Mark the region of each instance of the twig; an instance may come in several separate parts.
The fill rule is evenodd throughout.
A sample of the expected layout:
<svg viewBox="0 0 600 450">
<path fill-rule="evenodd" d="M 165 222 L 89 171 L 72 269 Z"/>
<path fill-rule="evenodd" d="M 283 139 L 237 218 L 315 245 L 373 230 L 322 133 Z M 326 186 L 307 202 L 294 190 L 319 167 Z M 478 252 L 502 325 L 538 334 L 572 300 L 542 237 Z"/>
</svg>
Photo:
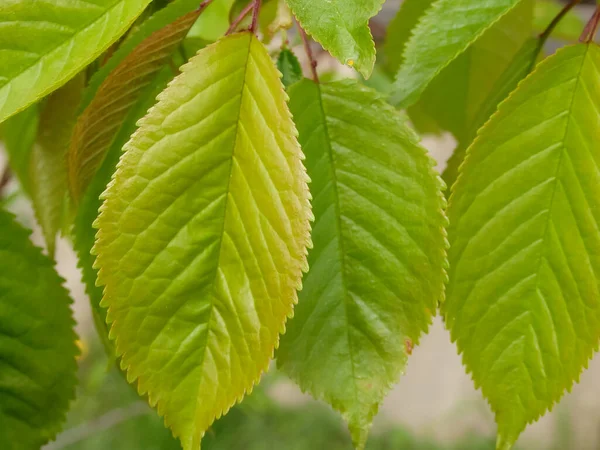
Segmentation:
<svg viewBox="0 0 600 450">
<path fill-rule="evenodd" d="M 558 24 L 570 11 L 574 7 L 582 1 L 580 0 L 570 0 L 568 4 L 565 5 L 557 15 L 543 32 L 539 36 L 539 38 L 545 41 L 550 35 Z"/>
<path fill-rule="evenodd" d="M 261 6 L 261 0 L 254 0 L 253 15 L 250 30 L 252 33 L 256 33 L 257 28 L 258 24 L 258 20 Z"/>
<path fill-rule="evenodd" d="M 199 6 L 197 9 L 198 12 L 202 12 L 205 9 L 211 4 L 213 0 L 204 0 Z"/>
<path fill-rule="evenodd" d="M 7 165 L 4 170 L 0 179 L 0 200 L 3 196 L 3 192 L 6 187 L 9 183 L 12 177 L 11 170 L 10 172 L 10 167 Z"/>
<path fill-rule="evenodd" d="M 305 31 L 296 20 L 296 24 L 303 42 L 306 53 L 309 60 L 310 65 L 313 79 L 316 83 L 319 83 L 319 80 L 317 71 L 317 67 L 318 63 L 314 57 L 311 46 Z"/>
<path fill-rule="evenodd" d="M 596 8 L 592 16 L 589 21 L 586 25 L 582 34 L 580 38 L 580 42 L 585 43 L 589 43 L 593 41 L 597 32 L 600 21 L 600 3 Z"/>
<path fill-rule="evenodd" d="M 246 17 L 255 7 L 255 3 L 251 2 L 244 8 L 238 17 L 234 20 L 229 28 L 226 33 L 226 35 L 229 35 L 233 33 L 239 25 Z"/>
</svg>

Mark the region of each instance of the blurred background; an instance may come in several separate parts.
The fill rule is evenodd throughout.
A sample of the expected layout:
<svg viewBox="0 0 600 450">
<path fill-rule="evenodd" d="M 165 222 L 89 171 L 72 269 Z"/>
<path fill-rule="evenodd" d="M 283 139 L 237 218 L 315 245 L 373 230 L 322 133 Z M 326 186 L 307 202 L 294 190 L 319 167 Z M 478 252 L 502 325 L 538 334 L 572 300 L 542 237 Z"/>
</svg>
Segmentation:
<svg viewBox="0 0 600 450">
<path fill-rule="evenodd" d="M 367 447 L 371 450 L 442 450 L 482 450 L 495 448 L 495 430 L 493 417 L 480 392 L 475 390 L 440 319 L 436 318 L 429 332 L 414 351 L 404 375 L 381 407 Z M 78 395 L 69 414 L 65 430 L 56 441 L 46 446 L 44 450 L 178 450 L 180 446 L 163 426 L 162 421 L 135 393 L 116 368 L 111 366 L 96 335 L 76 259 L 69 242 L 61 238 L 57 248 L 58 269 L 75 299 L 74 307 L 81 347 Z M 253 393 L 209 430 L 203 444 L 203 450 L 348 450 L 352 448 L 346 428 L 336 413 L 306 396 L 273 367 Z M 600 449 L 600 358 L 595 358 L 578 383 L 549 414 L 527 429 L 518 443 L 519 449 Z M 4 187 L 5 202 L 23 224 L 35 230 L 33 237 L 37 245 L 44 246 L 28 201 L 20 193 L 18 185 L 12 180 Z M 424 136 L 423 143 L 438 161 L 441 171 L 455 143 L 451 135 Z M 376 39 L 383 39 L 382 31 L 398 9 L 400 2 L 390 0 L 371 25 Z M 344 70 L 330 58 L 322 57 L 320 70 L 335 73 Z M 593 1 L 581 3 L 576 13 L 583 18 L 590 17 Z M 0 146 L 0 169 L 6 166 L 6 158 Z M 304 57 L 300 49 L 295 53 Z"/>
</svg>

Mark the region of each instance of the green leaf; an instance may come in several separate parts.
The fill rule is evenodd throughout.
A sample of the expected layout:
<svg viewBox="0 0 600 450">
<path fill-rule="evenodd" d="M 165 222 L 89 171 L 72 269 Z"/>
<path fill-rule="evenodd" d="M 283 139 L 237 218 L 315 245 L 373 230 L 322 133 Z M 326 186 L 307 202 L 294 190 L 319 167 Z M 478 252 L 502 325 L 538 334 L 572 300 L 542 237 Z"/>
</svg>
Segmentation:
<svg viewBox="0 0 600 450">
<path fill-rule="evenodd" d="M 56 0 L 31 4 L 31 0 L 4 0 L 0 12 L 0 95 L 0 123 L 64 84 L 77 73 L 96 58 L 123 34 L 148 4 L 151 0 L 96 0 L 92 2 L 86 1 Z"/>
<path fill-rule="evenodd" d="M 130 111 L 116 135 L 112 144 L 103 162 L 90 183 L 78 206 L 73 228 L 73 245 L 78 257 L 79 266 L 82 272 L 82 280 L 91 304 L 95 326 L 108 356 L 113 359 L 115 355 L 114 345 L 108 338 L 108 326 L 106 322 L 106 309 L 100 306 L 103 293 L 101 287 L 96 285 L 97 271 L 93 268 L 94 258 L 91 253 L 95 241 L 96 231 L 93 227 L 93 223 L 96 219 L 102 202 L 100 196 L 112 178 L 123 147 L 137 128 L 136 124 L 156 102 L 156 97 L 174 76 L 170 68 L 166 67 L 158 75 L 156 79 L 140 96 L 136 104 L 130 107 Z"/>
<path fill-rule="evenodd" d="M 157 74 L 172 57 L 173 52 L 182 41 L 200 14 L 198 10 L 187 14 L 149 36 L 132 51 L 102 83 L 95 97 L 77 121 L 68 157 L 69 190 L 74 201 L 78 203 L 98 168 L 101 164 L 122 122 L 145 88 L 152 83 Z"/>
<path fill-rule="evenodd" d="M 27 194 L 31 194 L 31 186 L 29 168 L 31 153 L 37 137 L 39 122 L 39 105 L 36 104 L 31 106 L 24 111 L 13 116 L 5 122 L 1 124 L 4 143 L 9 159 L 10 167 L 16 175 L 23 190 Z"/>
<path fill-rule="evenodd" d="M 552 37 L 569 41 L 577 41 L 582 33 L 585 23 L 578 14 L 576 9 L 573 9 L 558 23 L 552 34 Z M 553 0 L 537 0 L 535 4 L 534 27 L 537 33 L 542 33 L 559 13 L 563 9 L 564 5 L 557 1 Z"/>
<path fill-rule="evenodd" d="M 600 147 L 600 47 L 582 44 L 562 49 L 539 66 L 500 107 L 468 151 L 449 204 L 450 276 L 444 310 L 447 325 L 468 369 L 494 411 L 498 425 L 498 449 L 509 449 L 527 424 L 538 419 L 572 386 L 597 347 L 600 336 L 600 233 L 597 228 L 600 217 L 600 173 L 597 169 Z"/>
<path fill-rule="evenodd" d="M 423 93 L 417 105 L 443 128 L 452 132 L 460 143 L 470 140 L 470 133 L 482 104 L 494 89 L 498 79 L 507 68 L 524 43 L 531 39 L 532 29 L 533 1 L 523 0 L 521 3 L 491 27 L 464 52 L 442 71 L 432 82 Z M 408 108 L 411 113 L 413 108 Z"/>
<path fill-rule="evenodd" d="M 525 78 L 532 70 L 545 41 L 539 38 L 529 38 L 514 57 L 512 61 L 496 82 L 488 97 L 481 105 L 478 112 L 474 117 L 469 129 L 448 161 L 447 166 L 442 176 L 447 185 L 450 189 L 454 184 L 458 175 L 459 168 L 463 161 L 465 156 L 466 150 L 475 138 L 479 128 L 483 126 L 496 110 L 499 104 L 507 98 L 516 88 L 521 80 Z"/>
<path fill-rule="evenodd" d="M 406 0 L 401 3 L 399 11 L 389 24 L 384 45 L 384 51 L 386 59 L 386 67 L 389 72 L 393 74 L 397 73 L 403 61 L 403 54 L 406 46 L 416 25 L 435 0 Z"/>
<path fill-rule="evenodd" d="M 37 450 L 56 435 L 64 421 L 69 402 L 74 398 L 77 367 L 75 357 L 78 352 L 75 343 L 74 323 L 70 308 L 71 301 L 66 290 L 48 258 L 29 242 L 29 232 L 16 223 L 12 215 L 0 209 L 0 441 L 4 450 Z"/>
<path fill-rule="evenodd" d="M 425 14 L 415 28 L 409 41 L 406 46 L 403 57 L 404 63 L 397 74 L 394 92 L 391 99 L 394 104 L 404 108 L 414 104 L 431 81 L 447 66 L 462 53 L 488 29 L 502 17 L 515 7 L 522 0 L 481 0 L 474 2 L 470 0 L 437 0 Z"/>
<path fill-rule="evenodd" d="M 68 189 L 67 184 L 67 169 L 65 160 L 85 82 L 85 78 L 81 73 L 56 91 L 51 94 L 43 106 L 39 121 L 39 128 L 37 141 L 32 150 L 29 163 L 29 172 L 32 202 L 37 219 L 42 229 L 50 257 L 54 258 L 55 242 L 56 236 L 62 227 Z"/>
<path fill-rule="evenodd" d="M 311 81 L 305 80 L 292 87 L 290 107 L 298 126 L 312 187 L 315 222 L 313 233 L 314 248 L 309 255 L 310 272 L 305 278 L 300 300 L 277 355 L 278 363 L 301 387 L 339 410 L 349 424 L 356 447 L 363 449 L 371 422 L 383 398 L 404 369 L 408 353 L 427 329 L 443 295 L 445 276 L 445 203 L 441 190 L 443 184 L 434 170 L 432 161 L 405 123 L 404 119 L 375 92 L 352 81 L 338 82 L 320 87 Z"/>
<path fill-rule="evenodd" d="M 263 45 L 249 32 L 234 34 L 200 51 L 163 93 L 126 147 L 113 181 L 109 185 L 97 224 L 99 231 L 95 247 L 100 284 L 105 285 L 103 305 L 109 308 L 108 317 L 117 350 L 130 381 L 136 380 L 140 394 L 146 394 L 187 450 L 198 449 L 203 434 L 212 422 L 246 394 L 267 368 L 287 317 L 291 314 L 306 263 L 306 247 L 310 242 L 310 209 L 306 175 L 296 135 L 277 70 Z"/>
<path fill-rule="evenodd" d="M 299 81 L 303 78 L 302 68 L 295 54 L 290 49 L 283 49 L 278 58 L 277 65 L 278 69 L 282 74 L 282 83 L 286 88 Z"/>
<path fill-rule="evenodd" d="M 346 0 L 342 2 L 326 0 L 286 0 L 289 6 L 303 28 L 330 53 L 342 63 L 355 68 L 366 78 L 370 76 L 375 63 L 376 54 L 375 47 L 368 24 L 369 20 L 379 12 L 385 0 Z"/>
</svg>

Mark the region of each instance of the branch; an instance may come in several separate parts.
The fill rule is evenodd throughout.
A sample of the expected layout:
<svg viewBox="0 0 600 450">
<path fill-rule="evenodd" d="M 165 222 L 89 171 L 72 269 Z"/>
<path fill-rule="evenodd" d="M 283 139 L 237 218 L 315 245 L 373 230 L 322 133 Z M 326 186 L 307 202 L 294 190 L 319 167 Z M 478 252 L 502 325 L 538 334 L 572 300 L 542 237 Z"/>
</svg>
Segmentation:
<svg viewBox="0 0 600 450">
<path fill-rule="evenodd" d="M 251 24 L 250 30 L 252 33 L 256 33 L 257 28 L 258 24 L 258 20 L 261 6 L 261 0 L 254 0 L 252 23 Z"/>
<path fill-rule="evenodd" d="M 586 25 L 582 34 L 580 38 L 580 42 L 585 43 L 589 43 L 593 41 L 597 32 L 600 21 L 600 3 L 596 8 L 592 16 L 589 21 Z"/>
<path fill-rule="evenodd" d="M 548 38 L 555 28 L 571 9 L 581 2 L 581 0 L 570 0 L 562 9 L 558 14 L 552 21 L 544 31 L 538 37 L 544 41 Z"/>
<path fill-rule="evenodd" d="M 317 67 L 318 63 L 314 57 L 311 46 L 305 31 L 296 20 L 296 25 L 298 29 L 303 42 L 306 53 L 309 60 L 313 79 L 317 83 L 319 83 L 319 80 L 317 71 Z"/>
</svg>

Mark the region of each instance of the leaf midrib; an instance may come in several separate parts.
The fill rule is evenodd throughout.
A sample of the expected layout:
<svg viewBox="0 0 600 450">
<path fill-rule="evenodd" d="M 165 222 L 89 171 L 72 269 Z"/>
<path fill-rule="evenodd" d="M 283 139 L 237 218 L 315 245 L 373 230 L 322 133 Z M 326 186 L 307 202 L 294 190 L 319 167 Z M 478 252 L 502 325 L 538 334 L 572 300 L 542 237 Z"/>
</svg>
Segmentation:
<svg viewBox="0 0 600 450">
<path fill-rule="evenodd" d="M 588 56 L 589 49 L 589 45 L 588 45 L 582 57 L 575 84 L 573 88 L 571 100 L 568 109 L 569 113 L 569 117 L 566 124 L 564 133 L 561 140 L 562 146 L 559 158 L 553 180 L 553 184 L 554 184 L 547 210 L 548 211 L 548 215 L 546 219 L 542 236 L 542 242 L 546 242 L 552 219 L 552 210 L 558 186 L 560 183 L 560 172 L 564 158 L 565 153 L 569 152 L 565 144 L 565 142 L 569 133 L 572 121 L 572 112 L 576 97 L 577 92 L 581 83 L 581 75 Z M 539 274 L 544 257 L 544 251 L 540 251 L 540 255 L 536 266 L 535 275 L 536 277 L 535 288 L 536 296 L 539 289 Z"/>
<path fill-rule="evenodd" d="M 323 103 L 321 85 L 317 82 L 317 86 L 319 97 L 319 106 L 323 119 L 323 123 L 327 147 L 327 152 L 330 162 L 334 203 L 336 222 L 336 228 L 338 240 L 338 256 L 340 260 L 340 267 L 343 296 L 344 311 L 346 320 L 346 333 L 349 355 L 349 360 L 352 372 L 352 383 L 354 387 L 353 393 L 355 401 L 357 400 L 357 388 L 355 372 L 355 362 L 352 341 L 350 337 L 350 323 L 348 310 L 349 292 L 346 281 L 346 261 L 343 240 L 341 214 L 338 185 L 335 163 L 329 132 L 327 117 Z"/>
<path fill-rule="evenodd" d="M 202 351 L 202 361 L 198 364 L 202 367 L 205 361 L 206 352 L 210 335 L 213 332 L 211 324 L 214 316 L 213 312 L 215 308 L 216 286 L 218 278 L 219 269 L 223 252 L 223 238 L 225 231 L 225 226 L 227 219 L 228 206 L 230 201 L 231 189 L 231 183 L 233 176 L 233 170 L 235 155 L 240 129 L 240 122 L 247 78 L 248 66 L 251 59 L 251 50 L 253 42 L 253 36 L 249 37 L 247 57 L 244 66 L 244 75 L 240 95 L 238 116 L 236 122 L 235 138 L 232 147 L 232 151 L 229 166 L 229 175 L 225 192 L 226 197 L 221 230 L 219 238 L 217 264 L 215 265 L 214 276 L 211 288 L 211 300 L 209 314 L 207 321 L 207 330 L 206 339 Z M 196 403 L 194 413 L 195 423 L 198 417 L 198 410 L 201 409 L 199 392 L 200 386 L 196 394 Z M 193 434 L 192 441 L 196 440 L 196 429 Z M 202 377 L 204 377 L 204 369 L 202 369 Z"/>
</svg>

